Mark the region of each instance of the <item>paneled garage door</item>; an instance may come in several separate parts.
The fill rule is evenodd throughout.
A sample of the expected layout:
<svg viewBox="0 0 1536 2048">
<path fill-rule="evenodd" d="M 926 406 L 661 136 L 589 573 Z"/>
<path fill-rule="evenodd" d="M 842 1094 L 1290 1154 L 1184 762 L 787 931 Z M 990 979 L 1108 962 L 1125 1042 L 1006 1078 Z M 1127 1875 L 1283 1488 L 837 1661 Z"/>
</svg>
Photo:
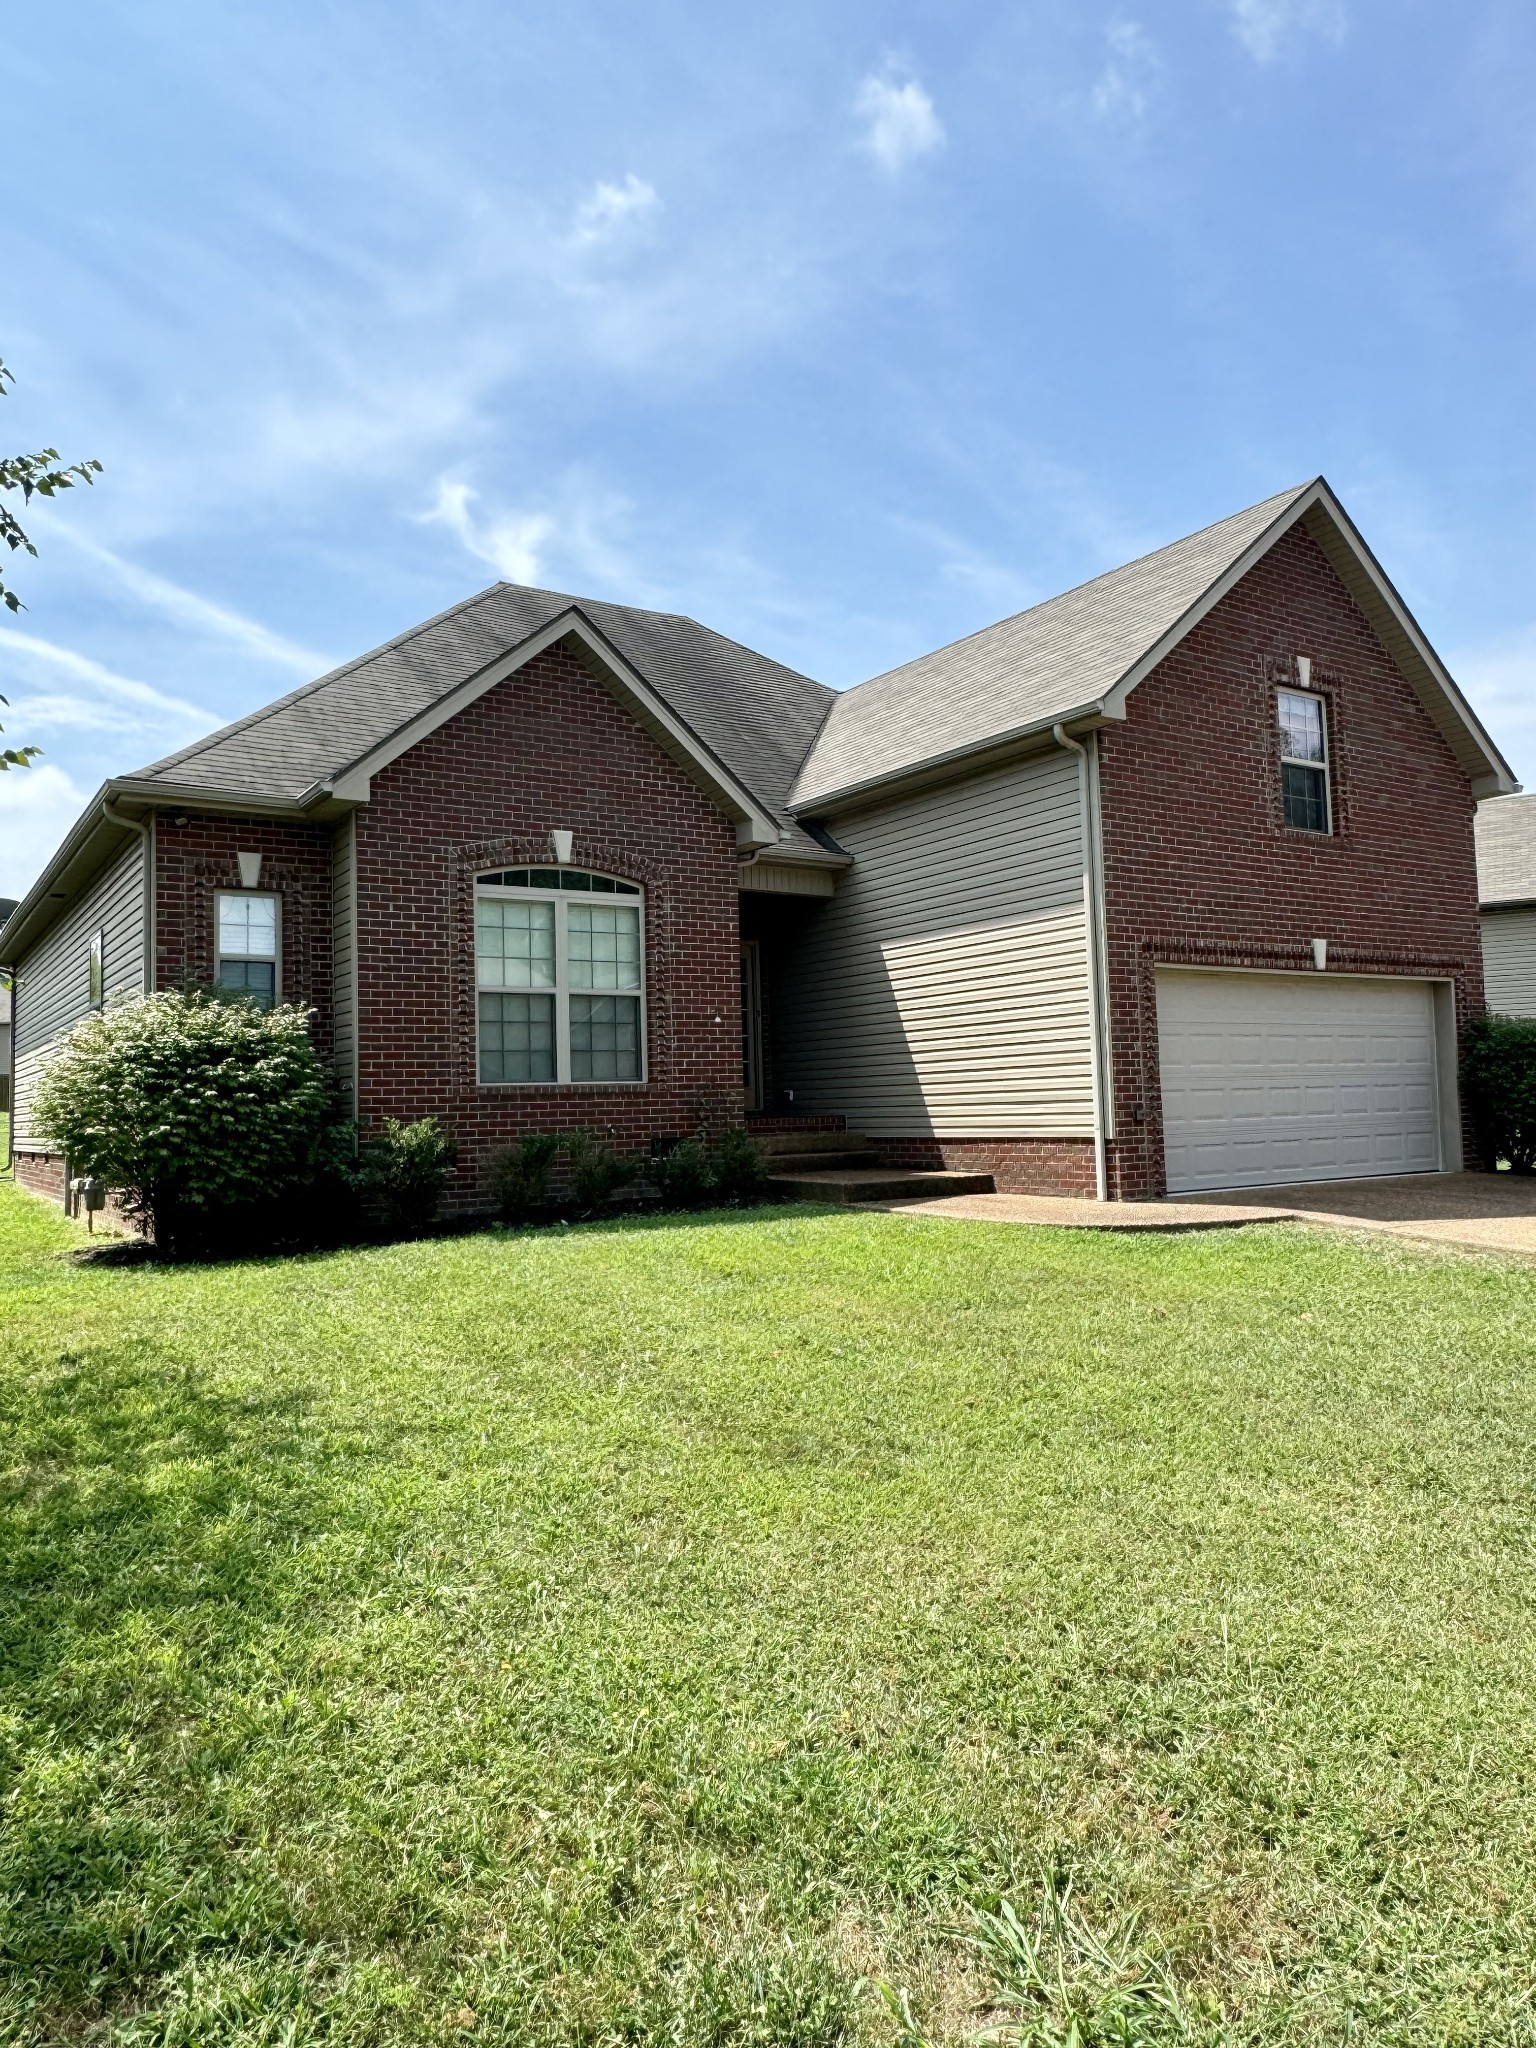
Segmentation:
<svg viewBox="0 0 1536 2048">
<path fill-rule="evenodd" d="M 1437 1170 L 1440 1164 L 1432 991 L 1425 983 L 1325 977 L 1163 971 L 1157 989 L 1167 1184 L 1170 1193 Z"/>
</svg>

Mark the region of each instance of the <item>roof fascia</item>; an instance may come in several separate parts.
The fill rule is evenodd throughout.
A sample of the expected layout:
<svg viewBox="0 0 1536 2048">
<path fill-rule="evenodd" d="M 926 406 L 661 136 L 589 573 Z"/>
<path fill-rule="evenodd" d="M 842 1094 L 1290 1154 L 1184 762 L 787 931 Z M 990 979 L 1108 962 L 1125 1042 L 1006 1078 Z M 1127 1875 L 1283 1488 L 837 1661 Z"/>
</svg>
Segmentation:
<svg viewBox="0 0 1536 2048">
<path fill-rule="evenodd" d="M 1351 567 L 1364 580 L 1364 591 L 1352 591 L 1376 633 L 1401 668 L 1466 769 L 1475 798 L 1514 794 L 1521 788 L 1511 768 L 1464 696 L 1346 511 L 1324 480 L 1319 479 L 1315 508 L 1327 516 L 1325 531 L 1314 535 L 1348 586 Z M 1346 553 L 1342 561 L 1328 544 L 1329 530 L 1342 542 Z M 1432 689 L 1427 695 L 1412 672 L 1415 664 Z"/>
<path fill-rule="evenodd" d="M 1320 477 L 1298 491 L 1287 505 L 1132 666 L 1106 693 L 1103 702 L 1107 711 L 1124 718 L 1126 699 L 1262 558 L 1327 488 Z"/>
<path fill-rule="evenodd" d="M 321 786 L 323 794 L 341 803 L 368 803 L 372 777 L 542 652 L 563 641 L 575 640 L 604 671 L 604 681 L 622 704 L 705 789 L 735 823 L 738 849 L 748 851 L 778 844 L 783 830 L 763 804 L 741 783 L 577 606 L 573 606 L 466 680 Z"/>
<path fill-rule="evenodd" d="M 1514 792 L 1520 785 L 1325 479 L 1320 476 L 1300 492 L 1112 688 L 1103 699 L 1105 713 L 1123 717 L 1127 697 L 1294 525 L 1318 511 L 1344 544 L 1345 562 L 1324 547 L 1347 586 L 1351 568 L 1364 580 L 1367 594 L 1376 602 L 1361 605 L 1391 654 L 1400 658 L 1406 679 L 1452 744 L 1478 798 Z"/>
<path fill-rule="evenodd" d="M 224 815 L 299 818 L 324 817 L 324 809 L 304 801 L 294 802 L 238 796 L 185 784 L 147 783 L 130 777 L 109 779 L 98 789 L 66 835 L 38 879 L 0 931 L 0 960 L 9 966 L 65 912 L 69 903 L 54 900 L 59 884 L 73 878 L 68 895 L 93 878 L 134 830 L 122 817 L 109 816 L 103 806 L 114 805 L 123 813 L 135 810 L 141 819 L 156 809 L 187 808 Z"/>
<path fill-rule="evenodd" d="M 1124 719 L 1124 711 L 1108 712 L 1098 699 L 1060 713 L 1035 720 L 978 743 L 968 743 L 908 765 L 802 800 L 792 795 L 787 808 L 798 817 L 816 818 L 898 797 L 942 781 L 958 771 L 965 774 L 980 773 L 1043 747 L 1056 723 L 1087 729 L 1107 716 Z"/>
<path fill-rule="evenodd" d="M 110 781 L 100 787 L 70 829 L 32 888 L 27 892 L 0 931 L 0 964 L 11 969 L 28 947 L 36 941 L 67 908 L 67 902 L 54 902 L 57 885 L 72 873 L 84 881 L 100 870 L 110 856 L 110 847 L 96 854 L 95 844 L 104 841 L 125 842 L 133 836 L 132 828 L 104 816 L 103 806 L 115 793 Z"/>
</svg>

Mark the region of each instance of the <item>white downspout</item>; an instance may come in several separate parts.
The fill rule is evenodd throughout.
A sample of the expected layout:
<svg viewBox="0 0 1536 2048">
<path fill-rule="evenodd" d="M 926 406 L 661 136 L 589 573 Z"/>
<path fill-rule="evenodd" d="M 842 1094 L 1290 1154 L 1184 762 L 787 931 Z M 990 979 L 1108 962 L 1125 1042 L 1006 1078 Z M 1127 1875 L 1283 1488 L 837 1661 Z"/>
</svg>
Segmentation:
<svg viewBox="0 0 1536 2048">
<path fill-rule="evenodd" d="M 1052 728 L 1053 738 L 1064 749 L 1077 755 L 1085 924 L 1085 946 L 1090 1006 L 1091 1046 L 1091 1071 L 1096 1197 L 1100 1203 L 1108 1199 L 1102 1064 L 1102 994 L 1100 985 L 1097 906 L 1094 882 L 1095 864 L 1091 823 L 1088 752 L 1058 721 Z"/>
<path fill-rule="evenodd" d="M 144 995 L 155 993 L 156 933 L 155 840 L 151 823 L 129 817 L 115 810 L 110 799 L 103 799 L 102 815 L 106 821 L 137 833 L 142 843 L 144 863 L 144 927 L 142 977 Z"/>
</svg>

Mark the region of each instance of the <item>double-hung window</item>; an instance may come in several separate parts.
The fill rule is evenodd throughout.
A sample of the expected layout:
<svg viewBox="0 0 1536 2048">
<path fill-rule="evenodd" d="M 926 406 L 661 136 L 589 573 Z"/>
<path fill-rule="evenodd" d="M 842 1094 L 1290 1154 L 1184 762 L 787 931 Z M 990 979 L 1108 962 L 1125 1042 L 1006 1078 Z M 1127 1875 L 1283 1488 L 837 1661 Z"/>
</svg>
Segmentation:
<svg viewBox="0 0 1536 2048">
<path fill-rule="evenodd" d="M 251 999 L 259 1008 L 270 1009 L 278 998 L 278 943 L 279 921 L 277 895 L 243 892 L 219 892 L 216 907 L 217 929 L 216 987 Z"/>
<path fill-rule="evenodd" d="M 575 868 L 523 868 L 478 876 L 476 884 L 475 935 L 479 1080 L 483 1083 L 636 1082 L 644 1078 L 643 898 L 637 885 Z"/>
<path fill-rule="evenodd" d="M 1283 812 L 1286 825 L 1295 829 L 1327 834 L 1331 829 L 1327 724 L 1323 699 L 1313 694 L 1282 689 L 1277 694 Z"/>
</svg>

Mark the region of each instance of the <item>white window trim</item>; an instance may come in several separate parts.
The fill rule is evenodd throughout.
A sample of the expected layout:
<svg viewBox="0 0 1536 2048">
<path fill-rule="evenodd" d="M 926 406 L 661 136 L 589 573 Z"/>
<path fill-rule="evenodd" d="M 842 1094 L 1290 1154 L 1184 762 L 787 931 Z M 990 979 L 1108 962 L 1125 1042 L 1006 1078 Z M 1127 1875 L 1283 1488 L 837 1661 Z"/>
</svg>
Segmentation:
<svg viewBox="0 0 1536 2048">
<path fill-rule="evenodd" d="M 220 889 L 215 892 L 214 909 L 214 987 L 218 987 L 221 966 L 224 960 L 243 961 L 261 959 L 266 956 L 223 953 L 220 942 L 221 924 L 220 905 L 225 898 L 258 897 L 274 901 L 273 1008 L 279 1007 L 284 1000 L 282 985 L 283 927 L 283 901 L 281 893 L 267 888 L 252 889 Z"/>
<path fill-rule="evenodd" d="M 1284 685 L 1278 689 L 1276 695 L 1276 726 L 1283 744 L 1285 729 L 1280 717 L 1280 700 L 1286 696 L 1317 703 L 1322 737 L 1322 759 L 1316 760 L 1290 755 L 1282 751 L 1280 757 L 1281 766 L 1292 765 L 1322 772 L 1326 825 L 1320 833 L 1309 828 L 1293 826 L 1285 819 L 1286 829 L 1305 831 L 1312 837 L 1333 836 L 1332 788 L 1329 725 L 1327 700 L 1317 692 Z M 1282 787 L 1281 798 L 1283 815 L 1284 795 Z"/>
<path fill-rule="evenodd" d="M 89 1007 L 93 1010 L 104 1009 L 106 999 L 106 927 L 98 927 L 91 935 L 88 948 L 87 976 L 88 986 L 87 990 Z"/>
<path fill-rule="evenodd" d="M 481 883 L 475 881 L 474 898 L 555 903 L 555 984 L 553 988 L 507 989 L 481 988 L 478 970 L 478 935 L 473 933 L 476 1087 L 490 1089 L 554 1089 L 607 1090 L 641 1088 L 648 1083 L 647 919 L 645 891 L 637 884 L 629 883 L 623 895 Z M 493 1081 L 480 1078 L 480 994 L 550 994 L 555 1002 L 556 1077 L 549 1081 Z M 567 919 L 559 906 L 594 903 L 631 907 L 637 912 L 639 935 L 639 979 L 637 989 L 573 989 L 569 979 Z M 572 994 L 639 996 L 639 1074 L 631 1080 L 576 1080 L 571 1077 L 569 1001 Z M 585 873 L 602 874 L 602 870 L 580 869 Z"/>
</svg>

